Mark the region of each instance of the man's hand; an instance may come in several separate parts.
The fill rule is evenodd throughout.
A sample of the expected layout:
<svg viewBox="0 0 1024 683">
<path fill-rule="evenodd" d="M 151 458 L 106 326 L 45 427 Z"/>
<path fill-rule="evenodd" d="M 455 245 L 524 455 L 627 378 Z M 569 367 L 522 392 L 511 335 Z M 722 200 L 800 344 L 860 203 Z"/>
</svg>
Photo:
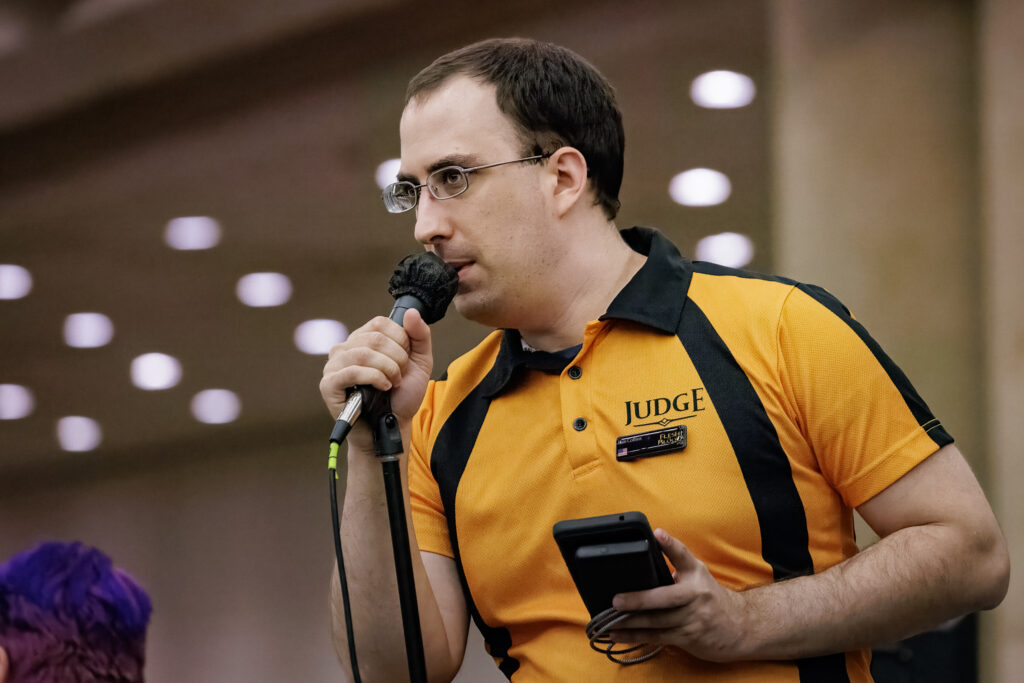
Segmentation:
<svg viewBox="0 0 1024 683">
<path fill-rule="evenodd" d="M 673 645 L 699 658 L 710 661 L 731 661 L 742 657 L 740 650 L 745 637 L 744 622 L 745 605 L 742 594 L 723 587 L 712 576 L 705 565 L 692 555 L 685 545 L 660 528 L 653 532 L 674 569 L 673 584 L 649 590 L 618 594 L 612 602 L 617 610 L 642 612 L 623 620 L 609 636 L 617 643 L 641 643 Z"/>
<path fill-rule="evenodd" d="M 331 349 L 320 384 L 320 390 L 327 408 L 335 419 L 339 415 L 345 403 L 347 390 L 357 385 L 372 386 L 382 391 L 391 390 L 391 408 L 400 421 L 406 422 L 411 419 L 422 402 L 433 365 L 430 330 L 417 311 L 412 308 L 405 313 L 404 327 L 383 316 L 374 318 L 350 334 L 347 340 Z M 350 437 L 366 448 L 372 448 L 369 431 L 358 422 Z"/>
</svg>

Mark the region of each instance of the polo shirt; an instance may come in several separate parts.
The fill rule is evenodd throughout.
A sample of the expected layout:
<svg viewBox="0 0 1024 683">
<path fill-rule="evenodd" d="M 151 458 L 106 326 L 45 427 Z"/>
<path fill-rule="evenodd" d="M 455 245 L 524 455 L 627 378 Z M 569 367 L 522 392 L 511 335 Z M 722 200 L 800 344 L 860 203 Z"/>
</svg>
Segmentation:
<svg viewBox="0 0 1024 683">
<path fill-rule="evenodd" d="M 622 667 L 590 649 L 583 629 L 589 618 L 553 538 L 552 525 L 561 520 L 636 510 L 683 542 L 724 587 L 741 590 L 824 570 L 856 554 L 852 511 L 952 440 L 904 376 L 842 304 L 824 290 L 796 282 L 684 259 L 670 242 L 655 230 L 635 228 L 621 232 L 628 245 L 648 258 L 599 319 L 587 323 L 575 357 L 525 350 L 517 330 L 497 330 L 450 365 L 444 377 L 431 383 L 414 421 L 410 449 L 410 504 L 420 549 L 455 558 L 470 612 L 500 670 L 512 680 L 854 681 L 870 681 L 868 650 L 795 661 L 711 664 L 671 647 L 645 663 Z M 687 437 L 684 450 L 623 462 L 616 458 L 617 438 L 685 424 Z"/>
</svg>

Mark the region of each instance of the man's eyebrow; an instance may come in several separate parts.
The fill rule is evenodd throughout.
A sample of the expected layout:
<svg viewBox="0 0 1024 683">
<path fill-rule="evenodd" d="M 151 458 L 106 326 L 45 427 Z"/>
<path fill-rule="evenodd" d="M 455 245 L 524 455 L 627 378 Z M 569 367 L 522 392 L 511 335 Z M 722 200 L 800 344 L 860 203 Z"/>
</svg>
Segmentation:
<svg viewBox="0 0 1024 683">
<path fill-rule="evenodd" d="M 426 171 L 428 176 L 435 171 L 445 167 L 456 166 L 464 168 L 470 168 L 479 164 L 478 159 L 475 155 L 461 154 L 450 154 L 435 161 L 427 167 Z M 401 182 L 409 182 L 418 185 L 421 181 L 414 175 L 400 172 L 396 179 Z"/>
</svg>

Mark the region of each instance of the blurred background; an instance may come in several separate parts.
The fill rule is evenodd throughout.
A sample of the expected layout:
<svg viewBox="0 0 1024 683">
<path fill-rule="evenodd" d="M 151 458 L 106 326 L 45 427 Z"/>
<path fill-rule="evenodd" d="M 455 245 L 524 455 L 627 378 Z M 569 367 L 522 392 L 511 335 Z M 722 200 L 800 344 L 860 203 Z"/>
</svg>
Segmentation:
<svg viewBox="0 0 1024 683">
<path fill-rule="evenodd" d="M 410 217 L 385 214 L 378 189 L 394 175 L 405 81 L 438 55 L 483 37 L 521 35 L 559 42 L 586 56 L 615 84 L 627 130 L 626 174 L 619 225 L 657 225 L 689 256 L 820 283 L 844 301 L 902 367 L 968 456 L 1004 526 L 1017 568 L 1024 565 L 1024 503 L 1015 492 L 1024 479 L 1017 425 L 1024 408 L 1024 50 L 1024 4 L 1013 0 L 700 0 L 448 2 L 440 6 L 402 0 L 0 0 L 0 560 L 43 539 L 79 540 L 101 547 L 145 585 L 155 602 L 146 669 L 152 682 L 326 681 L 343 679 L 328 636 L 327 585 L 333 559 L 324 469 L 330 421 L 316 391 L 328 347 L 391 304 L 385 285 L 395 261 L 416 249 Z M 1002 607 L 918 643 L 893 644 L 877 654 L 887 680 L 1017 680 L 1024 667 L 1024 595 L 1016 578 Z M 488 332 L 453 315 L 436 325 L 437 371 Z M 476 635 L 461 680 L 498 679 Z"/>
</svg>

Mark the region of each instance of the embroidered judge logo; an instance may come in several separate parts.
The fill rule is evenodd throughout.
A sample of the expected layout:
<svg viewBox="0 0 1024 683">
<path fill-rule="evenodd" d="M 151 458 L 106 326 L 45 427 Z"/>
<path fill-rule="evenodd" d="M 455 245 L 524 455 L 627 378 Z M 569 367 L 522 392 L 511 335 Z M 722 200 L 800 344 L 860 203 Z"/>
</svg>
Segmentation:
<svg viewBox="0 0 1024 683">
<path fill-rule="evenodd" d="M 626 417 L 625 426 L 643 426 L 658 425 L 665 426 L 675 422 L 693 417 L 699 412 L 705 410 L 706 391 L 702 386 L 668 397 L 659 397 L 638 401 L 625 401 Z"/>
</svg>

